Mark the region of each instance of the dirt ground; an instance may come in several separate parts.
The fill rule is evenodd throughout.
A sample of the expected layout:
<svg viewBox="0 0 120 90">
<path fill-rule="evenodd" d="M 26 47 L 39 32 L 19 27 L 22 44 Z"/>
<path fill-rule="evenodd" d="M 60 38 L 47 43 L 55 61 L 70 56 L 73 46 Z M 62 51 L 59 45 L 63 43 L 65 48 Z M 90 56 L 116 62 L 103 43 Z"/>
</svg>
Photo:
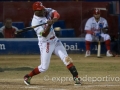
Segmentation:
<svg viewBox="0 0 120 90">
<path fill-rule="evenodd" d="M 24 84 L 23 79 L 24 75 L 28 73 L 40 64 L 40 56 L 38 55 L 0 55 L 0 90 L 120 90 L 120 57 L 107 57 L 103 55 L 102 58 L 97 58 L 95 54 L 90 57 L 85 58 L 83 54 L 70 54 L 71 59 L 72 58 L 77 69 L 80 77 L 82 81 L 82 85 L 81 86 L 79 85 L 75 86 L 74 83 L 73 79 L 72 81 L 72 76 L 70 73 L 59 58 L 57 56 L 53 55 L 52 56 L 50 65 L 48 70 L 44 73 L 42 73 L 33 77 L 31 80 L 31 85 L 27 86 Z"/>
</svg>

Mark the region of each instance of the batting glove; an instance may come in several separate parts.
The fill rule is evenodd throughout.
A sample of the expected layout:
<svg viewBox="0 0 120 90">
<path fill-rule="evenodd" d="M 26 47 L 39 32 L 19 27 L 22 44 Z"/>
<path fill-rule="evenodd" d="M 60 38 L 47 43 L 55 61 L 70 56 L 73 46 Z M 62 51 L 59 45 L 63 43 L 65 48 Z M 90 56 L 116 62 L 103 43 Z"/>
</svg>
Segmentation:
<svg viewBox="0 0 120 90">
<path fill-rule="evenodd" d="M 100 37 L 100 33 L 96 33 L 95 36 Z"/>
</svg>

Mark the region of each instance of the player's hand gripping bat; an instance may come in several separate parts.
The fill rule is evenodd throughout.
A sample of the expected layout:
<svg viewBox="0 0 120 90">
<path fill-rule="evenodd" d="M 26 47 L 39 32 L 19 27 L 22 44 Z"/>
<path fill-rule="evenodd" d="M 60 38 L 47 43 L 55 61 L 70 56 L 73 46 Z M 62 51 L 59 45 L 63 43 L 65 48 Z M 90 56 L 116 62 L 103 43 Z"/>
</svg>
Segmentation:
<svg viewBox="0 0 120 90">
<path fill-rule="evenodd" d="M 98 45 L 97 57 L 100 58 L 101 56 L 101 44 L 100 39 L 101 41 L 101 37 L 100 34 L 101 36 L 101 31 L 103 28 L 103 27 L 102 23 L 99 24 L 100 32 L 98 38 L 99 38 Z"/>
<path fill-rule="evenodd" d="M 34 26 L 27 27 L 22 29 L 15 32 L 15 35 L 17 35 L 21 33 L 25 32 L 29 30 L 31 30 L 37 27 L 47 24 L 48 23 L 44 23 L 42 24 L 41 24 Z"/>
</svg>

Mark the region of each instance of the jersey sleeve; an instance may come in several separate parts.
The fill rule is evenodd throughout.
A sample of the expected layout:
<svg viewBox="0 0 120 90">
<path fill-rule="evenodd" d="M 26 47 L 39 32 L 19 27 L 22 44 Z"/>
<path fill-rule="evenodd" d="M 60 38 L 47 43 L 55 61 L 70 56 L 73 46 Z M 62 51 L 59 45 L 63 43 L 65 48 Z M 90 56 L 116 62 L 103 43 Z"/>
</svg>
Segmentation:
<svg viewBox="0 0 120 90">
<path fill-rule="evenodd" d="M 92 20 L 88 19 L 85 25 L 84 31 L 85 30 L 91 30 L 91 21 Z"/>
<path fill-rule="evenodd" d="M 2 33 L 2 28 L 0 28 L 0 33 Z"/>
<path fill-rule="evenodd" d="M 13 26 L 12 27 L 17 31 L 19 31 L 17 27 Z"/>
<path fill-rule="evenodd" d="M 106 19 L 104 19 L 104 27 L 103 25 L 104 29 L 106 27 L 108 27 L 108 23 Z"/>
<path fill-rule="evenodd" d="M 57 11 L 53 11 L 55 12 L 52 12 L 52 16 L 50 17 L 55 18 L 59 19 L 60 17 L 59 13 Z"/>
<path fill-rule="evenodd" d="M 59 20 L 60 16 L 59 13 L 55 10 L 51 8 L 46 8 L 47 16 L 47 17 L 51 17 L 51 19 L 56 18 L 58 18 Z"/>
<path fill-rule="evenodd" d="M 38 36 L 41 36 L 41 34 L 44 30 L 45 25 L 44 25 L 34 28 L 34 30 Z M 42 21 L 40 21 L 33 19 L 31 25 L 32 26 L 34 26 L 45 23 L 41 20 Z"/>
<path fill-rule="evenodd" d="M 4 34 L 3 33 L 3 29 L 4 31 L 5 26 L 2 26 L 0 29 L 0 33 Z"/>
</svg>

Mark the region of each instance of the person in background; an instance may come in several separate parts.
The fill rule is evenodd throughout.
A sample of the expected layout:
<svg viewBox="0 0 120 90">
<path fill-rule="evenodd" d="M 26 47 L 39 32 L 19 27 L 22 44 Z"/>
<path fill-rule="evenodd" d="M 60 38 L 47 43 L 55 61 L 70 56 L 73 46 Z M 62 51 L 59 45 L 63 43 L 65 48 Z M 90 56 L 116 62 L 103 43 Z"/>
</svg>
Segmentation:
<svg viewBox="0 0 120 90">
<path fill-rule="evenodd" d="M 0 29 L 0 32 L 3 36 L 3 38 L 15 38 L 16 36 L 15 37 L 15 32 L 18 31 L 18 28 L 14 26 L 12 26 L 12 19 L 8 18 L 6 20 L 5 18 L 4 27 L 3 25 Z"/>
<path fill-rule="evenodd" d="M 93 11 L 93 17 L 89 18 L 86 23 L 85 26 L 84 30 L 85 30 L 86 33 L 85 38 L 86 53 L 85 56 L 86 57 L 90 56 L 90 46 L 91 42 L 96 42 L 100 39 L 98 38 L 101 37 L 101 40 L 99 41 L 105 42 L 106 48 L 107 49 L 106 56 L 111 57 L 109 56 L 113 56 L 110 50 L 111 49 L 110 44 L 111 46 L 111 40 L 110 36 L 107 32 L 109 28 L 108 29 L 108 24 L 106 19 L 100 16 L 101 12 L 100 13 L 100 9 L 95 8 Z"/>
</svg>

